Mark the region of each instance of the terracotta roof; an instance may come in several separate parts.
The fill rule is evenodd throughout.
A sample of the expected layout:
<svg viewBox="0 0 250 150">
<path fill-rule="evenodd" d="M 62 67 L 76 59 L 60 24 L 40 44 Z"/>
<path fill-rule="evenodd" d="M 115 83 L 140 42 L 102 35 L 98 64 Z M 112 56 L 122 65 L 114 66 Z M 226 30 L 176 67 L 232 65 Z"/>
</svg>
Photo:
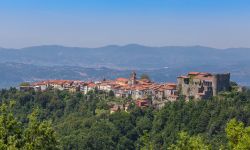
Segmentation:
<svg viewBox="0 0 250 150">
<path fill-rule="evenodd" d="M 142 79 L 137 82 L 140 82 L 143 84 L 144 83 L 150 83 L 151 81 L 147 79 Z"/>
<path fill-rule="evenodd" d="M 174 83 L 167 83 L 164 85 L 172 86 L 176 86 L 178 84 Z"/>
<path fill-rule="evenodd" d="M 91 88 L 96 87 L 96 84 L 94 83 L 90 83 L 86 86 L 91 87 L 93 87 Z"/>
<path fill-rule="evenodd" d="M 48 83 L 51 84 L 64 84 L 69 83 L 69 84 L 73 83 L 73 80 L 49 80 Z"/>
<path fill-rule="evenodd" d="M 140 99 L 136 100 L 136 105 L 140 107 L 145 107 L 149 106 L 148 100 L 143 99 Z"/>
<path fill-rule="evenodd" d="M 177 78 L 190 78 L 187 76 L 180 76 Z"/>
<path fill-rule="evenodd" d="M 41 85 L 39 86 L 43 85 L 47 85 L 49 83 L 46 81 L 41 81 L 39 82 L 35 82 L 30 85 L 34 86 L 38 86 Z"/>
<path fill-rule="evenodd" d="M 206 80 L 211 81 L 212 80 L 212 76 L 202 75 L 198 75 L 193 78 L 195 79 Z"/>
<path fill-rule="evenodd" d="M 165 86 L 164 89 L 167 90 L 176 90 L 176 85 L 175 87 L 173 86 Z"/>
<path fill-rule="evenodd" d="M 189 72 L 188 75 L 196 75 L 200 74 L 200 72 Z"/>
<path fill-rule="evenodd" d="M 204 72 L 200 72 L 200 75 L 204 75 L 207 76 L 212 74 L 210 73 Z"/>
<path fill-rule="evenodd" d="M 129 80 L 126 78 L 117 78 L 116 81 L 123 82 L 127 82 Z"/>
<path fill-rule="evenodd" d="M 164 89 L 169 90 L 173 90 L 177 88 L 177 85 L 174 83 L 167 83 L 164 85 Z"/>
</svg>

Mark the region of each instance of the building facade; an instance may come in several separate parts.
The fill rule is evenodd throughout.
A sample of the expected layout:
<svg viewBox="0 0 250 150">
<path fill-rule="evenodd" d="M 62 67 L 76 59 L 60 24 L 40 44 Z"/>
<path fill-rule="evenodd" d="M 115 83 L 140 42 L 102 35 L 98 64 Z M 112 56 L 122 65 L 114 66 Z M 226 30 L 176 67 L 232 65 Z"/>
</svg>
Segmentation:
<svg viewBox="0 0 250 150">
<path fill-rule="evenodd" d="M 199 72 L 189 72 L 188 75 L 184 76 L 181 76 L 177 78 L 177 84 L 178 94 L 184 96 L 187 100 L 190 99 L 194 98 L 195 99 L 207 99 L 213 96 L 216 96 L 219 92 L 224 91 L 228 91 L 230 87 L 230 73 L 220 74 L 215 74 Z"/>
</svg>

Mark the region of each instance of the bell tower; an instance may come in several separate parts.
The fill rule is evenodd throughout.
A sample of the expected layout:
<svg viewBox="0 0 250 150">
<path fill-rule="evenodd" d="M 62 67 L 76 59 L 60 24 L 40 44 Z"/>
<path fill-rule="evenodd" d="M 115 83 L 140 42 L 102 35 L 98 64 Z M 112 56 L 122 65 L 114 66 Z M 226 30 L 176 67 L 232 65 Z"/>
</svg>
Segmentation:
<svg viewBox="0 0 250 150">
<path fill-rule="evenodd" d="M 136 74 L 134 70 L 131 74 L 130 79 L 130 83 L 131 85 L 135 85 L 136 83 Z"/>
</svg>

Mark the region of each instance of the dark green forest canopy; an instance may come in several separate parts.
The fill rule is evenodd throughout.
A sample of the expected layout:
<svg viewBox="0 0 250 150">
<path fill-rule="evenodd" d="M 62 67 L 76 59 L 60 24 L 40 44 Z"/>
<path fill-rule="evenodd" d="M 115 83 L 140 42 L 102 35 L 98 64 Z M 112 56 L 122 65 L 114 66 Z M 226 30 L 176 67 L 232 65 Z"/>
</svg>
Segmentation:
<svg viewBox="0 0 250 150">
<path fill-rule="evenodd" d="M 203 138 L 205 143 L 211 145 L 211 147 L 217 149 L 222 146 L 226 147 L 228 143 L 225 130 L 227 122 L 233 118 L 241 121 L 248 126 L 250 125 L 250 91 L 238 92 L 234 91 L 220 94 L 212 99 L 199 101 L 195 100 L 187 102 L 181 100 L 174 102 L 168 102 L 165 107 L 160 110 L 155 110 L 151 108 L 140 109 L 131 105 L 129 112 L 120 111 L 116 113 L 110 114 L 109 109 L 108 102 L 126 103 L 127 99 L 119 99 L 97 91 L 90 92 L 85 95 L 78 93 L 69 93 L 64 91 L 28 92 L 21 92 L 13 88 L 0 91 L 0 103 L 12 100 L 16 102 L 13 111 L 18 120 L 25 124 L 28 123 L 27 115 L 31 113 L 34 107 L 40 110 L 38 120 L 48 120 L 52 121 L 52 125 L 56 132 L 57 138 L 62 149 L 135 149 L 139 148 L 154 149 L 167 149 L 177 140 L 180 132 L 184 131 L 191 136 L 198 136 Z"/>
</svg>

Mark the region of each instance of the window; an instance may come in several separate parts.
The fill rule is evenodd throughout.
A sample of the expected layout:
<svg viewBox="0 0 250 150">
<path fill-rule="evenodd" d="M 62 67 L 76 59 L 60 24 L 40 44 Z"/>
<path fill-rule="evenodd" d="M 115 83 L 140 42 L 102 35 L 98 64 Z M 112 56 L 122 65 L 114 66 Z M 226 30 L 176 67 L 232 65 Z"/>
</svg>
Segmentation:
<svg viewBox="0 0 250 150">
<path fill-rule="evenodd" d="M 184 78 L 184 83 L 187 84 L 189 84 L 189 79 L 187 77 L 185 80 Z"/>
</svg>

